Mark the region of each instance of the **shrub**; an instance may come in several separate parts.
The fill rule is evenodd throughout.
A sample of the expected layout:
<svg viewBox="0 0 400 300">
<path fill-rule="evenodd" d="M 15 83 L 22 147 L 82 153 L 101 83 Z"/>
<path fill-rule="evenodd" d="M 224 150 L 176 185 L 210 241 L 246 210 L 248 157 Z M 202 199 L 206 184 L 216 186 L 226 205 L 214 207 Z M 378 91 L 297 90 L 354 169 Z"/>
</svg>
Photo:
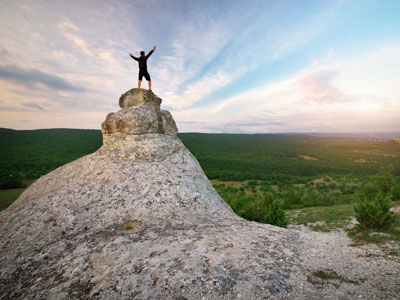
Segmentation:
<svg viewBox="0 0 400 300">
<path fill-rule="evenodd" d="M 354 194 L 356 190 L 356 186 L 348 186 L 346 189 L 346 190 L 345 194 L 349 194 L 350 195 Z"/>
<path fill-rule="evenodd" d="M 303 206 L 303 193 L 301 192 L 296 191 L 292 188 L 283 194 L 285 208 L 289 209 L 290 208 L 298 208 Z"/>
<path fill-rule="evenodd" d="M 263 222 L 263 216 L 268 208 L 269 204 L 269 199 L 267 198 L 263 198 L 247 197 L 248 200 L 242 210 L 238 212 L 239 215 L 248 220 L 253 221 L 259 222 Z"/>
<path fill-rule="evenodd" d="M 393 186 L 391 190 L 392 198 L 393 202 L 394 201 L 400 200 L 400 184 L 397 184 Z"/>
<path fill-rule="evenodd" d="M 390 212 L 391 204 L 391 200 L 389 196 L 384 194 L 380 192 L 371 200 L 366 197 L 360 197 L 358 203 L 354 206 L 355 214 L 356 218 L 360 225 L 359 226 L 363 229 L 369 230 L 374 229 L 389 229 L 395 221 L 395 214 L 392 212 Z"/>
<path fill-rule="evenodd" d="M 286 218 L 285 213 L 280 202 L 278 200 L 274 200 L 268 207 L 267 211 L 264 216 L 263 219 L 263 223 L 265 223 L 275 225 L 281 227 L 287 227 L 288 223 L 288 221 Z"/>
<path fill-rule="evenodd" d="M 305 194 L 304 197 L 304 207 L 308 207 L 317 206 L 319 205 L 318 200 L 318 194 L 315 193 L 313 189 L 314 188 L 309 188 Z"/>
<path fill-rule="evenodd" d="M 378 195 L 379 191 L 380 191 L 378 186 L 375 184 L 369 184 L 362 187 L 362 191 L 363 197 L 364 195 L 367 200 L 371 200 L 373 199 Z"/>
<path fill-rule="evenodd" d="M 258 186 L 259 185 L 258 181 L 254 180 L 249 180 L 248 183 L 249 188 L 251 186 Z"/>
<path fill-rule="evenodd" d="M 379 190 L 385 195 L 389 193 L 392 187 L 394 182 L 392 173 L 394 169 L 392 165 L 390 165 L 380 169 L 380 171 L 375 177 L 376 184 Z"/>
<path fill-rule="evenodd" d="M 270 224 L 282 227 L 286 227 L 288 223 L 286 218 L 285 213 L 279 200 L 274 200 L 274 195 L 268 193 L 263 196 L 265 197 L 258 197 L 250 196 L 246 197 L 235 194 L 226 193 L 222 195 L 224 199 L 232 208 L 238 215 L 250 221 L 255 221 L 257 222 Z"/>
<path fill-rule="evenodd" d="M 326 194 L 321 195 L 317 198 L 321 199 L 318 201 L 321 206 L 331 206 L 335 204 L 336 197 L 334 195 L 326 193 Z"/>
<path fill-rule="evenodd" d="M 330 189 L 336 189 L 337 188 L 337 184 L 333 182 L 331 183 L 329 183 L 328 186 Z"/>
</svg>

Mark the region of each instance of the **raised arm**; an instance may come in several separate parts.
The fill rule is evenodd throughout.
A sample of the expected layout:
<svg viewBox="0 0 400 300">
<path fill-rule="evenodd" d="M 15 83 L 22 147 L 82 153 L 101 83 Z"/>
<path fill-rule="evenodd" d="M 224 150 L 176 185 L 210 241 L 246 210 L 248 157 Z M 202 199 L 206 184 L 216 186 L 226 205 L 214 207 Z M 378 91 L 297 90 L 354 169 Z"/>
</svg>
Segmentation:
<svg viewBox="0 0 400 300">
<path fill-rule="evenodd" d="M 138 58 L 133 56 L 132 53 L 129 53 L 130 57 L 137 61 L 138 61 Z"/>
<path fill-rule="evenodd" d="M 152 50 L 146 55 L 147 58 L 150 57 L 150 56 L 154 51 L 156 48 L 156 46 L 154 46 Z"/>
</svg>

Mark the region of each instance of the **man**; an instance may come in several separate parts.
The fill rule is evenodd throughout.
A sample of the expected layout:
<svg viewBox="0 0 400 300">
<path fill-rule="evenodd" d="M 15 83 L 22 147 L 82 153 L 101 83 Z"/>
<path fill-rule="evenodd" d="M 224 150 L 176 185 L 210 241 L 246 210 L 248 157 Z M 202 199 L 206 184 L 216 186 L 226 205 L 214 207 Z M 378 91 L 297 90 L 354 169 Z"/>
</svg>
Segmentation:
<svg viewBox="0 0 400 300">
<path fill-rule="evenodd" d="M 154 51 L 156 48 L 156 46 L 154 46 L 152 50 L 151 50 L 146 56 L 144 51 L 141 51 L 140 54 L 141 55 L 140 57 L 136 57 L 131 54 L 133 53 L 129 53 L 129 54 L 134 60 L 138 61 L 139 70 L 138 83 L 138 88 L 142 87 L 141 86 L 141 82 L 144 75 L 145 78 L 148 82 L 149 89 L 151 92 L 151 80 L 150 75 L 147 70 L 147 60 Z"/>
</svg>

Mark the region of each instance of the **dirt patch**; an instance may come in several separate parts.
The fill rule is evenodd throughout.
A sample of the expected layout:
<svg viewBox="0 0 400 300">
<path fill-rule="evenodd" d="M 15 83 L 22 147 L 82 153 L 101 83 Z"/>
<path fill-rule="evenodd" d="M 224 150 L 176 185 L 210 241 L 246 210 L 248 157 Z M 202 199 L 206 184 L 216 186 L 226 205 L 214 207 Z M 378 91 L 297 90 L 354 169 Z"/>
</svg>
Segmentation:
<svg viewBox="0 0 400 300">
<path fill-rule="evenodd" d="M 390 210 L 390 211 L 394 212 L 398 214 L 400 214 L 400 206 L 393 206 Z"/>
<path fill-rule="evenodd" d="M 321 183 L 325 183 L 330 182 L 337 183 L 334 179 L 329 176 L 323 176 L 325 177 L 315 179 L 312 181 L 314 184 Z"/>
<path fill-rule="evenodd" d="M 398 155 L 391 153 L 384 152 L 380 150 L 350 150 L 355 153 L 368 154 L 380 156 L 389 157 L 397 157 Z"/>
<path fill-rule="evenodd" d="M 317 161 L 320 159 L 311 156 L 303 155 L 297 155 L 300 157 L 306 160 L 313 160 Z"/>
<path fill-rule="evenodd" d="M 216 179 L 210 180 L 210 182 L 215 186 L 221 184 L 227 187 L 230 187 L 239 188 L 243 186 L 246 186 L 248 181 L 223 181 Z"/>
<path fill-rule="evenodd" d="M 377 161 L 370 160 L 369 162 L 369 160 L 361 159 L 358 159 L 354 160 L 355 162 L 360 163 L 377 163 Z"/>
</svg>

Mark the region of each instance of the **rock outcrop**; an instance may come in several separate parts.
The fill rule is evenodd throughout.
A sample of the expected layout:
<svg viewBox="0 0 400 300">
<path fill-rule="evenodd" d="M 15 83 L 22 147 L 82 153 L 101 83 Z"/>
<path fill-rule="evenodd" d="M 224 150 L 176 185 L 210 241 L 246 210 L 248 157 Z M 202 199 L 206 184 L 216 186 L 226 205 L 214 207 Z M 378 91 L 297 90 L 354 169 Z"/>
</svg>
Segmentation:
<svg viewBox="0 0 400 300">
<path fill-rule="evenodd" d="M 309 253 L 315 253 L 316 238 L 307 239 L 297 231 L 247 221 L 237 216 L 216 192 L 206 177 L 197 161 L 176 136 L 177 128 L 170 113 L 160 110 L 161 99 L 146 90 L 133 89 L 121 96 L 119 112 L 109 114 L 102 125 L 103 145 L 98 151 L 61 167 L 37 180 L 6 210 L 0 214 L 0 299 L 178 299 L 345 299 L 361 297 L 394 297 L 398 291 L 398 275 L 380 273 L 380 264 L 372 269 L 387 288 L 377 288 L 371 293 L 368 280 L 356 269 L 349 273 L 341 266 L 352 266 L 342 257 L 333 257 L 328 266 L 321 266 L 322 256 L 313 262 Z M 313 283 L 309 278 L 313 270 L 329 267 L 345 278 L 340 289 Z M 400 264 L 393 262 L 392 267 L 397 268 Z"/>
</svg>

